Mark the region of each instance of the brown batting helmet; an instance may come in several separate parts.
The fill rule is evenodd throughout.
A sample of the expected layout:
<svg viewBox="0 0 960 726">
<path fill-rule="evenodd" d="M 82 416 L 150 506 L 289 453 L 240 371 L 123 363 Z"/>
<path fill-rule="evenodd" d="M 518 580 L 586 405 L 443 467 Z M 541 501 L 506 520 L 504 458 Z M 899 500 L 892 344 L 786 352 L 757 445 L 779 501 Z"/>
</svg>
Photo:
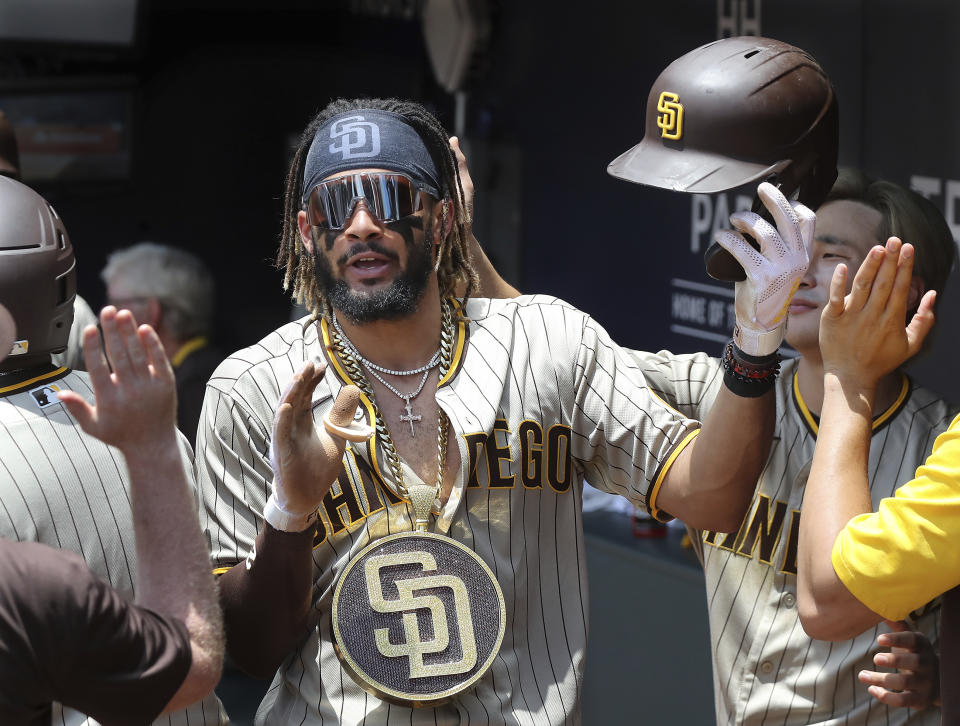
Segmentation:
<svg viewBox="0 0 960 726">
<path fill-rule="evenodd" d="M 838 118 L 836 97 L 830 81 L 816 60 L 798 48 L 772 39 L 746 36 L 723 39 L 697 48 L 671 63 L 654 82 L 647 101 L 645 135 L 642 141 L 610 163 L 607 170 L 613 176 L 656 187 L 692 193 L 714 193 L 765 180 L 775 184 L 786 195 L 814 209 L 824 200 L 836 177 Z M 744 279 L 744 273 L 732 256 L 715 244 L 706 253 L 707 270 L 714 278 L 726 280 Z"/>
<path fill-rule="evenodd" d="M 73 317 L 73 304 L 76 293 L 76 269 L 73 249 L 62 221 L 49 203 L 33 190 L 18 181 L 0 175 L 0 303 L 10 311 L 16 324 L 17 339 L 9 356 L 0 366 L 0 371 L 27 368 L 47 362 L 50 354 L 65 350 Z"/>
</svg>

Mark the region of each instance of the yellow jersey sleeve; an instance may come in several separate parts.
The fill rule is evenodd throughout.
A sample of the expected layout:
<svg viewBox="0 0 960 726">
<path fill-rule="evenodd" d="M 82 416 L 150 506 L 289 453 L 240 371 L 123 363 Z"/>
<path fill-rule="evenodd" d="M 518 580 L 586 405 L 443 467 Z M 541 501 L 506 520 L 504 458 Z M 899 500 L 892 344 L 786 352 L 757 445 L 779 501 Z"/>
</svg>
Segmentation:
<svg viewBox="0 0 960 726">
<path fill-rule="evenodd" d="M 854 596 L 873 611 L 891 620 L 903 619 L 907 614 L 960 583 L 960 438 L 960 415 L 937 439 L 932 452 L 918 469 L 915 478 L 897 489 L 895 496 L 882 499 L 877 512 L 855 516 L 838 535 L 832 551 L 832 563 L 839 578 Z"/>
</svg>

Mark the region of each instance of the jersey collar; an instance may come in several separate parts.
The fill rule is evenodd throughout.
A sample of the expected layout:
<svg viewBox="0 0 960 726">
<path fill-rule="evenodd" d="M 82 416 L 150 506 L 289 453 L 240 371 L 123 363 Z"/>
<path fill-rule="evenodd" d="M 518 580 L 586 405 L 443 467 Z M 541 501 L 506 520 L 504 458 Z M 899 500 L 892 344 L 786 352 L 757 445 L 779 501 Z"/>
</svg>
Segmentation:
<svg viewBox="0 0 960 726">
<path fill-rule="evenodd" d="M 63 377 L 69 373 L 70 369 L 64 366 L 56 366 L 49 364 L 41 367 L 14 371 L 8 373 L 0 374 L 0 397 L 9 396 L 22 391 L 37 383 L 43 382 L 48 383 Z"/>
<path fill-rule="evenodd" d="M 203 336 L 197 336 L 187 341 L 180 347 L 176 353 L 170 360 L 172 368 L 178 368 L 190 354 L 208 345 L 208 339 Z"/>
<path fill-rule="evenodd" d="M 468 320 L 463 314 L 462 304 L 456 299 L 451 298 L 456 316 L 455 333 L 451 365 L 447 372 L 438 383 L 438 389 L 448 385 L 456 376 L 462 367 L 469 333 Z M 357 385 L 333 352 L 330 326 L 325 318 L 320 318 L 316 327 L 319 331 L 320 342 L 329 365 L 342 385 Z M 364 409 L 366 423 L 376 430 L 376 420 L 374 404 L 361 390 L 360 397 L 360 406 Z M 363 445 L 368 458 L 378 475 L 382 476 L 377 454 L 376 441 L 378 436 L 374 435 Z M 331 386 L 331 396 L 335 396 L 336 392 Z"/>
<path fill-rule="evenodd" d="M 901 373 L 901 383 L 899 393 L 891 406 L 872 419 L 872 433 L 875 433 L 888 424 L 893 417 L 900 411 L 909 397 L 911 386 L 910 378 L 905 374 Z M 819 431 L 819 417 L 810 410 L 801 394 L 798 379 L 798 373 L 794 372 L 792 383 L 792 387 L 794 402 L 809 430 L 816 437 Z"/>
</svg>

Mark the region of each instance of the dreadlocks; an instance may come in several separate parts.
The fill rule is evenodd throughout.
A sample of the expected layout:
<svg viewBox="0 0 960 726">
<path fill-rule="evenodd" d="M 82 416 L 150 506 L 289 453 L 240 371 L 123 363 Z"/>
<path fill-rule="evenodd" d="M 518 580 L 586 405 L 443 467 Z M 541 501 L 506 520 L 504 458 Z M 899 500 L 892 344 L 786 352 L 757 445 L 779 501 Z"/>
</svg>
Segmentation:
<svg viewBox="0 0 960 726">
<path fill-rule="evenodd" d="M 447 133 L 434 116 L 418 103 L 393 99 L 337 99 L 317 114 L 304 131 L 287 175 L 284 199 L 284 223 L 276 263 L 278 268 L 285 270 L 284 290 L 288 290 L 292 283 L 295 300 L 304 304 L 314 316 L 330 317 L 330 304 L 318 286 L 312 258 L 303 246 L 296 218 L 302 207 L 303 177 L 307 153 L 319 128 L 332 117 L 343 112 L 367 109 L 388 111 L 401 115 L 423 140 L 440 174 L 442 199 L 450 201 L 442 209 L 441 230 L 446 228 L 449 214 L 453 215 L 450 233 L 442 240 L 438 253 L 439 265 L 437 272 L 441 299 L 452 295 L 459 285 L 465 285 L 465 299 L 479 284 L 477 274 L 469 259 L 467 227 L 469 222 L 464 202 L 463 190 L 454 154 L 449 145 Z"/>
</svg>

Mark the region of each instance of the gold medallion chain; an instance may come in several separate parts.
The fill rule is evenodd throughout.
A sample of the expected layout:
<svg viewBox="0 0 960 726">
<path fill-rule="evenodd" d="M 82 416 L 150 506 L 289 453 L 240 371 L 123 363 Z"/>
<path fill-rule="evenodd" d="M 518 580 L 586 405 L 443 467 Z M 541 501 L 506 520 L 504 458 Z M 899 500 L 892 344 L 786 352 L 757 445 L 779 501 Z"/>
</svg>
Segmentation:
<svg viewBox="0 0 960 726">
<path fill-rule="evenodd" d="M 396 480 L 400 495 L 410 500 L 410 493 L 405 483 L 402 471 L 400 457 L 384 419 L 375 399 L 373 388 L 365 375 L 362 367 L 345 343 L 339 331 L 331 326 L 330 330 L 333 349 L 354 382 L 373 404 L 377 436 L 386 455 L 387 462 Z M 443 302 L 442 307 L 442 317 L 440 349 L 439 378 L 441 381 L 451 367 L 455 329 L 450 302 Z M 438 468 L 434 495 L 434 507 L 439 507 L 439 499 L 442 492 L 444 471 L 446 456 L 449 420 L 438 402 L 437 461 Z"/>
</svg>

